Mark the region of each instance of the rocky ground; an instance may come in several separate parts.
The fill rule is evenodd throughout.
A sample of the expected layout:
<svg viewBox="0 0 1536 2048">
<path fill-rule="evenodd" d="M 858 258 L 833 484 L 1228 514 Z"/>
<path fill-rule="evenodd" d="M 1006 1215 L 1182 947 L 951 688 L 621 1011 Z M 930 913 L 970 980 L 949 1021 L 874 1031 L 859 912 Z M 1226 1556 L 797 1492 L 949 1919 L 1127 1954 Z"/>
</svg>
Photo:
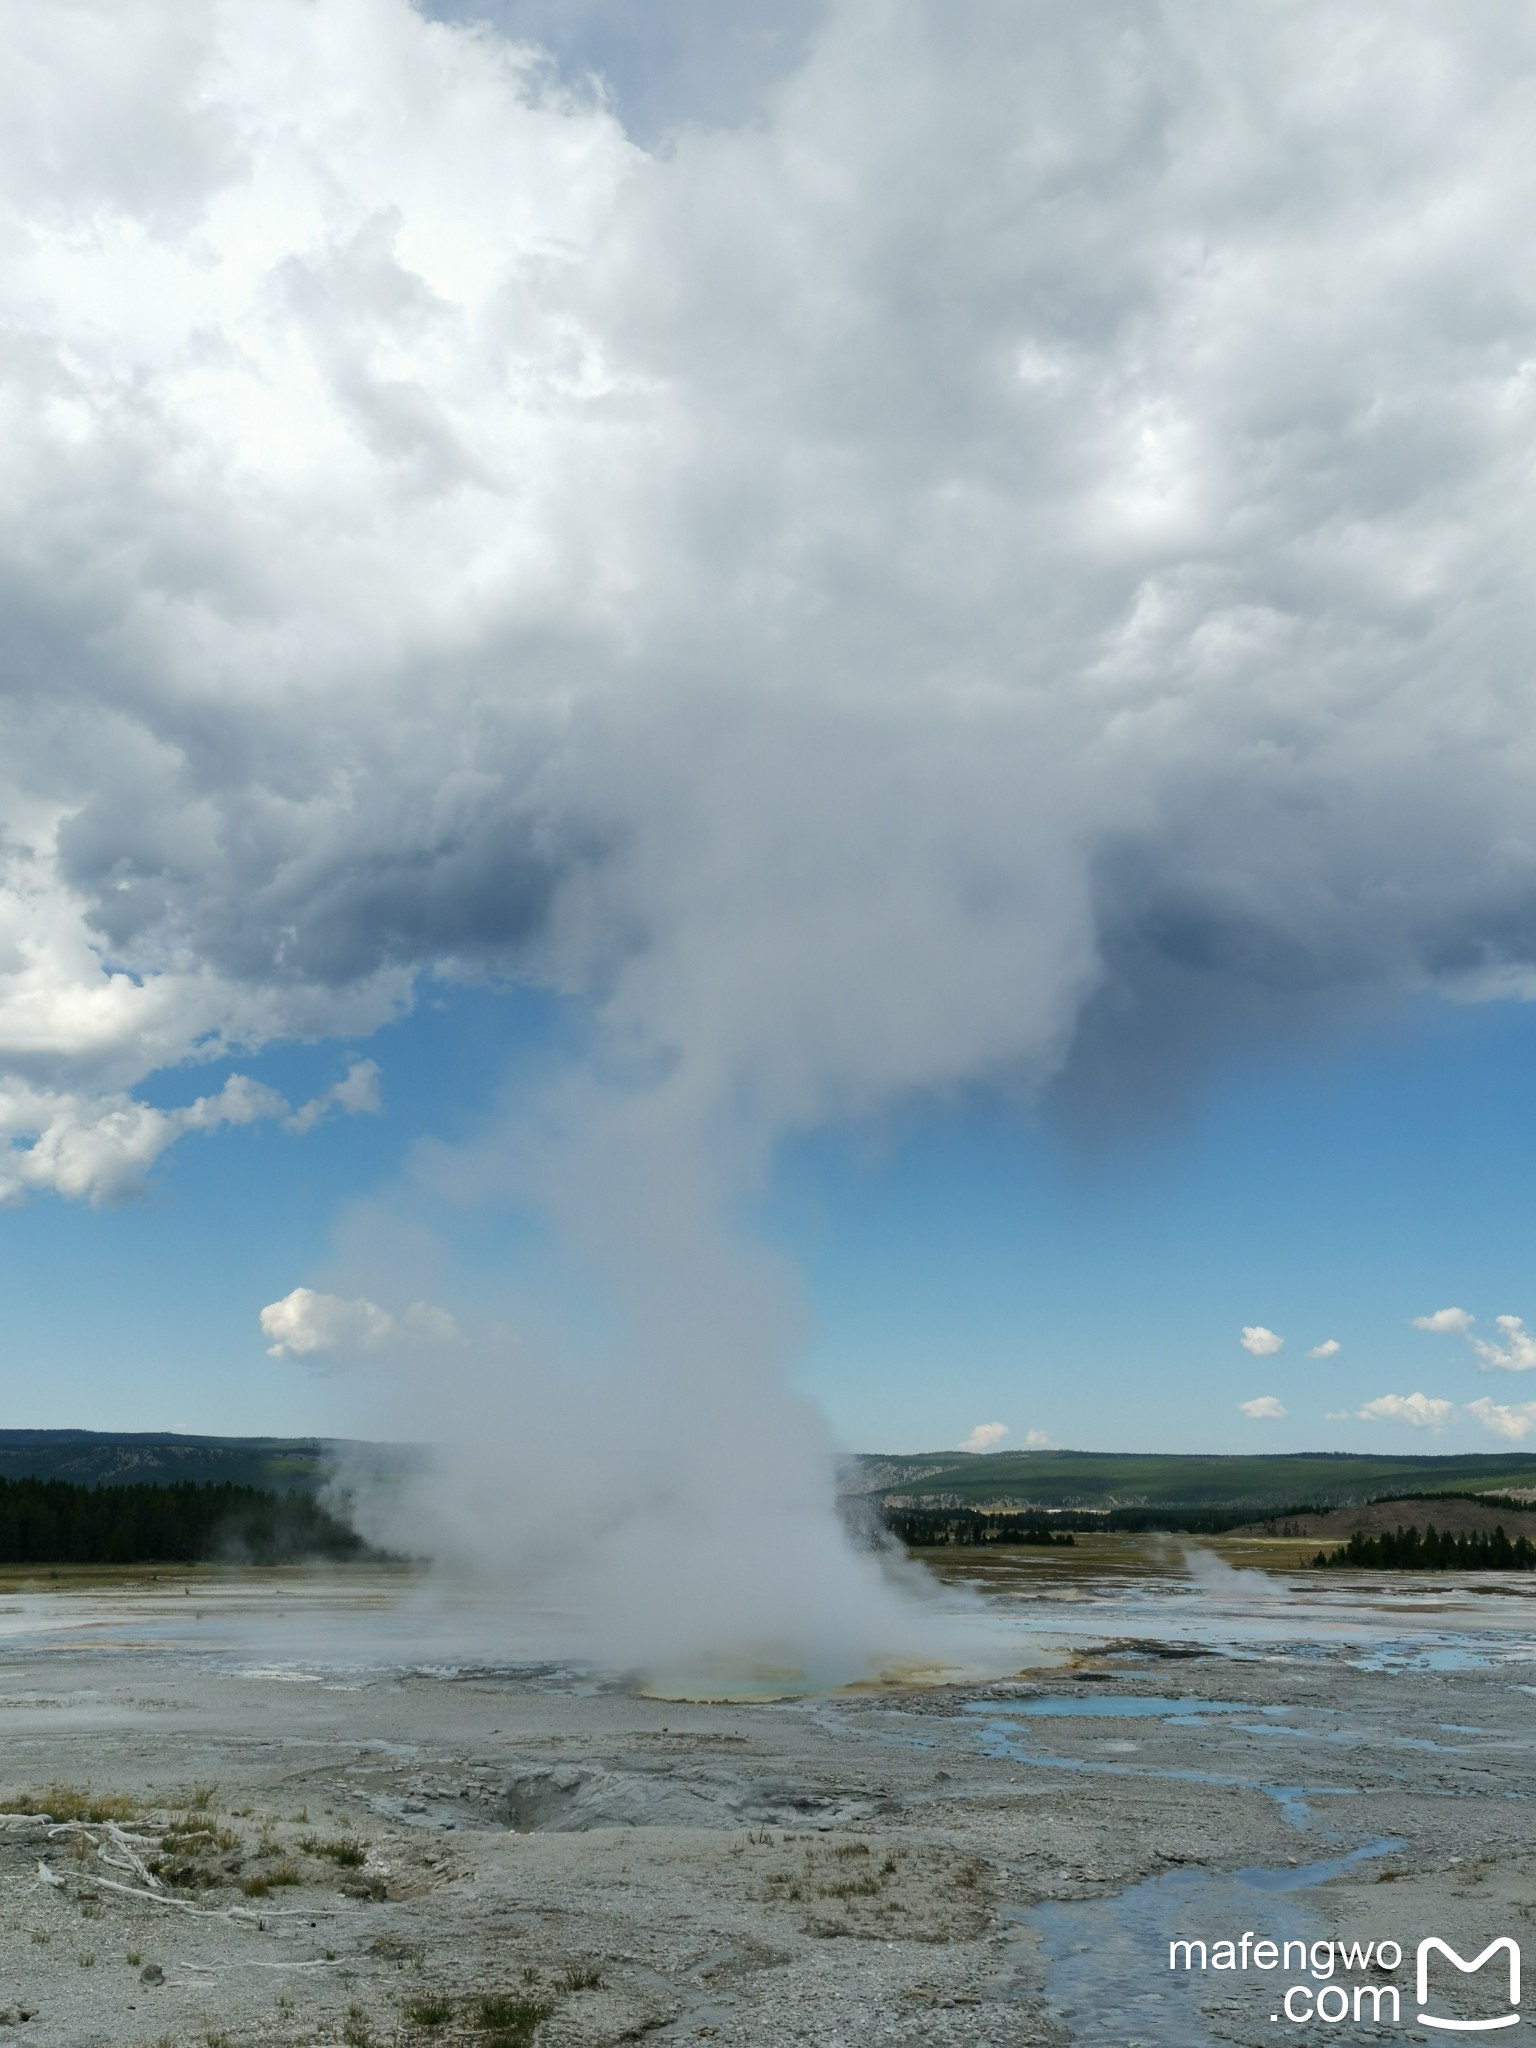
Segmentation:
<svg viewBox="0 0 1536 2048">
<path fill-rule="evenodd" d="M 1171 2044 L 1417 2038 L 1414 1944 L 1437 1933 L 1469 1957 L 1506 1933 L 1535 1953 L 1536 1845 L 1531 1836 L 1536 1668 L 1522 1627 L 1529 1595 L 1511 1584 L 1485 1651 L 1359 1656 L 1294 1643 L 1227 1656 L 1187 1641 L 1107 1639 L 1067 1665 L 1000 1684 L 735 1706 L 661 1702 L 573 1671 L 479 1668 L 327 1674 L 323 1667 L 255 1669 L 183 1644 L 12 1640 L 0 1660 L 0 2037 L 66 2047 L 281 2043 L 603 2044 L 639 2039 L 747 2044 Z M 1240 1938 L 1397 1942 L 1406 1960 L 1394 1968 L 1169 1971 L 1169 1940 Z M 1288 1985 L 1309 2012 L 1328 1983 L 1397 1988 L 1403 2024 L 1271 2020 Z M 1442 2012 L 1482 2012 L 1498 1991 L 1488 1971 L 1437 1990 Z"/>
</svg>

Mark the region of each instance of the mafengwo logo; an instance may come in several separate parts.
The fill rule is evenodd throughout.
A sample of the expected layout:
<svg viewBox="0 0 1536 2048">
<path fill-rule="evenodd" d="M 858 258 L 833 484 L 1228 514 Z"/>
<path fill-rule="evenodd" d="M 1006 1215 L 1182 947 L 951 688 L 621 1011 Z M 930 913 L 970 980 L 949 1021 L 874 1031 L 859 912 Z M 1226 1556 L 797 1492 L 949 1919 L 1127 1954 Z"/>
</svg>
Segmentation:
<svg viewBox="0 0 1536 2048">
<path fill-rule="evenodd" d="M 1238 1940 L 1179 1939 L 1169 1943 L 1170 1970 L 1291 1974 L 1300 1980 L 1270 1989 L 1272 2023 L 1317 2023 L 1338 2027 L 1402 2021 L 1402 1990 L 1390 1977 L 1404 1964 L 1404 1949 L 1398 1941 L 1272 1941 L 1247 1930 Z M 1498 1937 L 1468 1960 L 1441 1937 L 1430 1936 L 1417 1943 L 1414 1983 L 1418 2024 L 1426 2029 L 1456 2034 L 1476 2034 L 1512 2028 L 1520 2024 L 1521 1956 L 1519 1945 L 1509 1936 Z M 1447 2008 L 1464 2000 L 1446 1995 L 1459 1978 L 1464 1980 L 1486 1972 L 1477 1986 L 1464 1992 L 1473 2017 L 1455 2017 Z M 1341 1981 L 1353 1973 L 1368 1973 L 1370 1981 Z"/>
<path fill-rule="evenodd" d="M 1459 2033 L 1511 2027 L 1519 2023 L 1521 1957 L 1518 1944 L 1509 1936 L 1496 1939 L 1471 1961 L 1464 1960 L 1449 1944 L 1437 1937 L 1430 1937 L 1418 1943 L 1416 1981 L 1419 2025 Z M 1437 2016 L 1427 2008 L 1430 2000 L 1429 1979 L 1430 1959 L 1435 1954 L 1442 1956 L 1460 1972 L 1470 1974 L 1481 1970 L 1500 1954 L 1507 1956 L 1509 2011 L 1485 2018 L 1460 2019 Z"/>
</svg>

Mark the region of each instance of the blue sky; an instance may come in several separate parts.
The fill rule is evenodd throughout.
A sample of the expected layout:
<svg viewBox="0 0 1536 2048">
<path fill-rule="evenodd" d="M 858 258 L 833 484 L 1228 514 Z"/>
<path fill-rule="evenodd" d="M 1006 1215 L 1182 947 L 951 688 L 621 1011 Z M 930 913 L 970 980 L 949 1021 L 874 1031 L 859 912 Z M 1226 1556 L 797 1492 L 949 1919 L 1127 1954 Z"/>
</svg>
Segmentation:
<svg viewBox="0 0 1536 2048">
<path fill-rule="evenodd" d="M 0 437 L 0 1246 L 8 1303 L 0 1417 L 14 1423 L 364 1432 L 432 1418 L 451 1380 L 466 1441 L 531 1431 L 549 1471 L 584 1469 L 568 1391 L 590 1367 L 625 1376 L 605 1420 L 617 1472 L 637 1415 L 673 1426 L 702 1480 L 747 1433 L 803 1461 L 805 1390 L 848 1445 L 939 1447 L 983 1425 L 1084 1447 L 1536 1443 L 1525 1276 L 1524 1170 L 1536 972 L 1536 583 L 1536 308 L 1509 251 L 1527 236 L 1536 19 L 1519 10 L 1336 9 L 816 0 L 775 7 L 616 0 L 274 0 L 260 10 L 60 1 L 0 19 Z M 1454 1307 L 1477 1320 L 1433 1335 L 1409 1320 Z"/>
<path fill-rule="evenodd" d="M 1491 1336 L 1494 1314 L 1526 1310 L 1532 1219 L 1521 1189 L 1536 1083 L 1536 1020 L 1525 1005 L 1453 1005 L 1426 999 L 1370 1033 L 1233 1062 L 1211 1075 L 1185 1113 L 1120 1143 L 1084 1145 L 1038 1109 L 972 1091 L 962 1102 L 908 1110 L 787 1144 L 750 1219 L 794 1264 L 811 1320 L 794 1371 L 851 1447 L 904 1450 L 954 1445 L 982 1420 L 1079 1448 L 1495 1448 L 1471 1420 L 1430 1432 L 1399 1421 L 1325 1420 L 1390 1391 L 1468 1400 L 1498 1390 L 1459 1338 L 1411 1329 L 1410 1316 L 1465 1305 Z M 382 1115 L 332 1119 L 300 1138 L 263 1126 L 184 1140 L 139 1200 L 106 1210 L 44 1200 L 3 1219 L 14 1425 L 297 1432 L 346 1426 L 347 1390 L 298 1361 L 269 1359 L 256 1316 L 263 1305 L 325 1276 L 337 1223 L 380 1194 L 439 1236 L 436 1279 L 454 1308 L 517 1320 L 519 1262 L 539 1263 L 545 1234 L 504 1202 L 480 1213 L 445 1208 L 417 1186 L 410 1165 L 419 1138 L 455 1141 L 474 1131 L 498 1093 L 521 1086 L 570 1027 L 560 1004 L 513 990 L 436 989 L 414 1014 L 368 1042 L 382 1069 Z M 324 1044 L 240 1064 L 295 1100 L 319 1091 L 341 1070 L 342 1048 Z M 1286 1336 L 1282 1354 L 1253 1359 L 1237 1340 L 1254 1323 Z M 1250 1421 L 1237 1402 L 1277 1394 L 1290 1413 L 1284 1421 Z M 190 1076 L 162 1077 L 156 1095 L 187 1100 Z M 1303 1354 L 1329 1336 L 1343 1348 L 1324 1363 Z"/>
<path fill-rule="evenodd" d="M 1033 1427 L 1063 1446 L 1115 1449 L 1424 1448 L 1430 1433 L 1401 1422 L 1324 1419 L 1390 1392 L 1508 1400 L 1458 1339 L 1411 1329 L 1409 1319 L 1451 1303 L 1467 1307 L 1490 1333 L 1494 1315 L 1526 1308 L 1532 1219 L 1519 1191 L 1532 1103 L 1536 1021 L 1525 1008 L 1471 1008 L 1427 1002 L 1370 1036 L 1225 1068 L 1172 1125 L 1084 1155 L 1040 1117 L 1015 1117 L 984 1101 L 917 1119 L 884 1154 L 823 1145 L 786 1168 L 780 1217 L 798 1245 L 822 1319 L 804 1368 L 851 1439 L 905 1448 L 959 1441 L 961 1419 L 1007 1421 L 1017 1442 Z M 1264 1325 L 1287 1338 L 1284 1352 L 1255 1359 L 1239 1345 L 1242 1328 Z M 1459 1420 L 1433 1440 L 1460 1449 L 1492 1447 L 1477 1425 Z M 1278 1395 L 1287 1419 L 1250 1421 L 1238 1401 Z M 1303 1354 L 1331 1337 L 1342 1349 L 1327 1362 Z"/>
</svg>

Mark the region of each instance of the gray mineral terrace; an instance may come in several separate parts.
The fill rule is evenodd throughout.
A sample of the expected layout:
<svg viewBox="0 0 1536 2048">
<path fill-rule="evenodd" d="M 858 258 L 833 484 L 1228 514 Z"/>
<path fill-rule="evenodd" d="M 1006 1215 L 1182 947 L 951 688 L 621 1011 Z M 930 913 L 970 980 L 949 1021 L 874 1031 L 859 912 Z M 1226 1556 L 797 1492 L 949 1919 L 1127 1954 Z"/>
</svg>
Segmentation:
<svg viewBox="0 0 1536 2048">
<path fill-rule="evenodd" d="M 1013 1676 L 740 1702 L 651 1697 L 620 1674 L 493 1649 L 497 1617 L 459 1607 L 457 1648 L 421 1624 L 430 1604 L 404 1572 L 146 1574 L 9 1581 L 0 1608 L 0 2037 L 53 2048 L 277 2044 L 713 2042 L 1187 2048 L 1208 2044 L 1428 2039 L 1415 1992 L 1416 1944 L 1434 1935 L 1469 1960 L 1501 1936 L 1533 1948 L 1536 1661 L 1530 1579 L 1436 1580 L 1233 1570 L 1208 1549 L 1086 1541 L 1072 1557 L 949 1558 L 950 1599 L 982 1599 Z M 1475 1974 L 1439 1970 L 1430 2017 L 1507 2015 L 1500 1959 Z"/>
</svg>

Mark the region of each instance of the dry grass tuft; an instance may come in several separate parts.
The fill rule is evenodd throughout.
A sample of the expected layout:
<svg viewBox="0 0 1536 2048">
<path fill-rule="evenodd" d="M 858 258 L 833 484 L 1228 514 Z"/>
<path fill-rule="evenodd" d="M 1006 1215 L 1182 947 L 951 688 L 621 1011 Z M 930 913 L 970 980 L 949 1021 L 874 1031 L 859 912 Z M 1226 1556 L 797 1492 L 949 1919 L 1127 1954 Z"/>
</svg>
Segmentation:
<svg viewBox="0 0 1536 2048">
<path fill-rule="evenodd" d="M 299 1845 L 302 1851 L 314 1857 L 327 1859 L 342 1867 L 359 1868 L 365 1864 L 368 1852 L 367 1845 L 357 1841 L 336 1839 L 324 1840 L 311 1836 L 303 1839 Z"/>
<path fill-rule="evenodd" d="M 38 1792 L 19 1794 L 0 1803 L 0 1811 L 16 1814 L 45 1815 L 58 1822 L 85 1821 L 94 1823 L 123 1822 L 137 1818 L 140 1809 L 137 1802 L 125 1794 L 95 1794 L 87 1787 L 56 1780 Z"/>
<path fill-rule="evenodd" d="M 491 2048 L 526 2048 L 536 2029 L 554 2011 L 550 2005 L 529 2000 L 514 1994 L 484 1994 L 475 2001 L 472 2011 L 472 2023 L 481 2034 L 490 2037 Z"/>
<path fill-rule="evenodd" d="M 405 2017 L 414 2026 L 430 2030 L 434 2030 L 445 2025 L 454 2017 L 454 2007 L 452 2001 L 441 1994 L 432 1994 L 408 2001 L 404 2008 Z"/>
</svg>

